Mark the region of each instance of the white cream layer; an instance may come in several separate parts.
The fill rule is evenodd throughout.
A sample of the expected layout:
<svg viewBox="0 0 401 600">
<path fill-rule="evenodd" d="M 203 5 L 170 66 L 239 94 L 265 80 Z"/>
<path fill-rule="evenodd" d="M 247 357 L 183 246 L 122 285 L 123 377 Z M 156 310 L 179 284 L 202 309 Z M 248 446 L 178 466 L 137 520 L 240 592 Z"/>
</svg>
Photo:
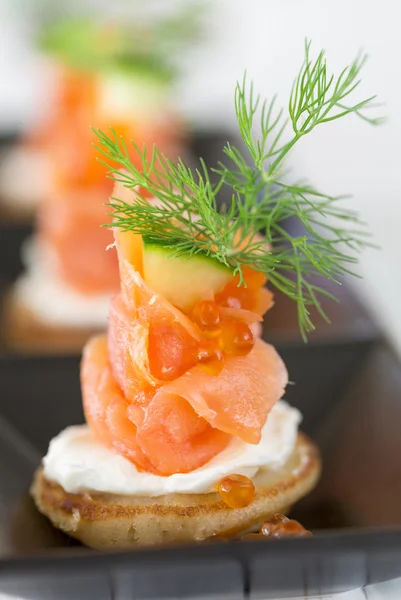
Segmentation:
<svg viewBox="0 0 401 600">
<path fill-rule="evenodd" d="M 0 170 L 0 187 L 3 203 L 11 208 L 22 209 L 31 209 L 37 206 L 39 202 L 46 195 L 50 177 L 50 171 L 47 156 L 38 150 L 29 149 L 21 147 L 16 147 L 9 152 L 2 162 Z"/>
<path fill-rule="evenodd" d="M 298 427 L 301 420 L 301 413 L 283 401 L 279 401 L 271 411 L 263 428 L 261 442 L 256 445 L 248 444 L 237 438 L 233 439 L 229 446 L 201 468 L 186 474 L 176 474 L 164 477 L 138 471 L 132 463 L 97 441 L 88 427 L 84 425 L 67 428 L 51 441 L 48 452 L 43 461 L 45 477 L 61 485 L 67 492 L 76 493 L 95 491 L 117 494 L 156 496 L 172 493 L 208 493 L 223 476 L 235 473 L 253 477 L 262 466 L 278 470 L 293 452 L 296 443 Z"/>
<path fill-rule="evenodd" d="M 51 252 L 48 248 L 41 248 L 33 240 L 29 240 L 23 246 L 23 261 L 26 268 L 25 272 L 17 281 L 14 287 L 15 298 L 28 308 L 39 321 L 50 325 L 83 328 L 105 328 L 107 324 L 108 312 L 111 294 L 93 295 L 87 295 L 81 294 L 71 288 L 55 275 L 56 270 Z"/>
</svg>

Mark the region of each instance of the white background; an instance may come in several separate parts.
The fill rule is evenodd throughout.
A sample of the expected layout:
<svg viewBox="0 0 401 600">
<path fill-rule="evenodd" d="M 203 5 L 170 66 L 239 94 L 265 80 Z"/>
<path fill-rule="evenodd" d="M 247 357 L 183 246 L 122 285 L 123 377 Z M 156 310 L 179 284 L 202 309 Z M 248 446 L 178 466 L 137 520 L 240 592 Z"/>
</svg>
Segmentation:
<svg viewBox="0 0 401 600">
<path fill-rule="evenodd" d="M 186 74 L 180 85 L 179 103 L 190 118 L 209 125 L 235 125 L 232 105 L 233 87 L 246 68 L 260 91 L 269 97 L 277 91 L 285 104 L 292 79 L 298 69 L 302 57 L 304 36 L 311 38 L 315 49 L 326 48 L 330 65 L 337 71 L 349 62 L 361 46 L 369 53 L 370 59 L 364 70 L 362 94 L 377 94 L 386 106 L 382 109 L 388 117 L 388 123 L 380 128 L 373 128 L 351 117 L 316 131 L 295 150 L 290 160 L 295 174 L 302 174 L 327 193 L 353 192 L 352 204 L 360 210 L 369 224 L 382 251 L 368 251 L 363 255 L 360 271 L 364 279 L 356 284 L 364 299 L 382 322 L 401 353 L 401 241 L 401 65 L 401 4 L 400 0 L 254 0 L 209 0 L 205 17 L 207 41 L 186 56 Z M 1 77 L 0 82 L 0 129 L 7 130 L 33 119 L 40 99 L 41 85 L 36 63 L 30 52 L 28 38 L 32 25 L 29 19 L 25 19 L 18 0 L 0 0 Z M 160 2 L 164 10 L 174 2 Z"/>
</svg>

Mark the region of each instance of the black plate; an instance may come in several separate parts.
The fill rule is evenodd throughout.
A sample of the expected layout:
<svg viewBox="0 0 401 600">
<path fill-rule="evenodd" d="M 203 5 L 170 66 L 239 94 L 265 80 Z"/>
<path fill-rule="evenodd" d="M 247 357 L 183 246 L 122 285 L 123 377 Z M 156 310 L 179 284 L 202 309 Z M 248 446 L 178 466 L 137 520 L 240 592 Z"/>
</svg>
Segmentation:
<svg viewBox="0 0 401 600">
<path fill-rule="evenodd" d="M 24 241 L 32 235 L 33 228 L 31 224 L 17 224 L 9 222 L 4 222 L 0 221 L 0 284 L 5 284 L 14 280 L 19 275 L 23 268 L 21 256 L 21 248 Z"/>
<path fill-rule="evenodd" d="M 272 598 L 340 591 L 401 576 L 401 437 L 398 430 L 401 417 L 401 369 L 399 363 L 371 320 L 346 287 L 339 288 L 341 304 L 328 306 L 333 321 L 331 326 L 322 323 L 307 345 L 300 340 L 294 306 L 284 298 L 276 297 L 276 306 L 266 318 L 264 336 L 277 347 L 287 365 L 293 385 L 288 387 L 287 399 L 304 413 L 303 429 L 319 443 L 324 467 L 321 482 L 312 494 L 297 505 L 293 515 L 314 531 L 314 538 L 255 543 L 247 542 L 217 543 L 186 547 L 99 554 L 84 548 L 54 529 L 35 509 L 28 493 L 33 472 L 47 448 L 48 440 L 64 427 L 83 420 L 79 383 L 79 357 L 34 357 L 14 355 L 0 351 L 0 593 L 31 599 L 192 598 Z M 21 269 L 18 252 L 21 240 L 30 230 L 3 224 L 0 232 L 1 284 L 11 282 Z M 206 156 L 210 141 L 199 138 L 196 153 Z"/>
<path fill-rule="evenodd" d="M 27 493 L 32 474 L 47 446 L 49 439 L 65 426 L 83 421 L 79 385 L 79 357 L 52 358 L 5 356 L 0 360 L 0 450 L 2 458 L 0 474 L 0 493 L 2 499 L 0 561 L 0 590 L 9 593 L 18 591 L 25 598 L 189 598 L 193 597 L 242 598 L 249 593 L 255 598 L 272 598 L 340 591 L 401 575 L 401 438 L 398 431 L 401 418 L 401 369 L 395 357 L 362 311 L 359 315 L 359 337 L 349 323 L 348 331 L 354 335 L 338 337 L 341 321 L 337 321 L 337 338 L 322 335 L 305 346 L 287 332 L 280 342 L 277 328 L 274 335 L 277 346 L 296 385 L 289 387 L 287 398 L 304 412 L 303 429 L 317 441 L 322 453 L 324 468 L 321 481 L 316 490 L 296 507 L 293 515 L 314 531 L 314 539 L 257 543 L 233 542 L 181 548 L 98 554 L 81 547 L 54 529 L 35 510 Z M 280 316 L 288 324 L 294 316 L 282 308 Z M 62 587 L 54 597 L 54 585 Z"/>
</svg>

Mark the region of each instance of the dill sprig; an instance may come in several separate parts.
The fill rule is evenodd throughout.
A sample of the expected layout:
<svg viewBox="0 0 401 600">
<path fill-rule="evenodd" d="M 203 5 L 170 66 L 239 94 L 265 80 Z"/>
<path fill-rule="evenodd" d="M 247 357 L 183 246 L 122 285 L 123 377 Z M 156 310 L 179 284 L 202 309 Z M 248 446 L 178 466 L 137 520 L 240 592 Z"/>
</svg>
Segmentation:
<svg viewBox="0 0 401 600">
<path fill-rule="evenodd" d="M 38 44 L 42 51 L 56 57 L 64 63 L 75 68 L 97 72 L 118 69 L 143 73 L 168 82 L 178 74 L 177 58 L 184 47 L 201 36 L 201 5 L 196 0 L 192 0 L 184 6 L 169 15 L 147 15 L 138 2 L 138 14 L 137 18 L 107 20 L 87 14 L 81 10 L 81 14 L 72 18 L 63 11 L 46 24 L 38 39 Z"/>
<path fill-rule="evenodd" d="M 230 267 L 244 285 L 243 267 L 251 267 L 266 274 L 270 283 L 297 303 L 299 325 L 303 338 L 314 328 L 310 310 L 313 306 L 328 321 L 319 299 L 323 295 L 335 299 L 325 288 L 316 283 L 317 275 L 338 283 L 344 274 L 351 273 L 360 250 L 367 245 L 367 231 L 356 213 L 341 206 L 345 196 L 330 196 L 303 182 L 286 183 L 283 178 L 285 159 L 295 144 L 321 124 L 353 114 L 374 125 L 379 124 L 383 119 L 369 117 L 365 111 L 373 106 L 374 96 L 353 104 L 348 99 L 360 83 L 359 75 L 367 56 L 360 55 L 336 77 L 328 74 L 324 50 L 313 61 L 310 57 L 310 42 L 306 41 L 304 62 L 292 86 L 286 116 L 283 109 L 276 110 L 276 98 L 263 102 L 245 78 L 235 88 L 235 109 L 240 133 L 246 148 L 246 154 L 227 142 L 223 150 L 230 164 L 220 163 L 214 171 L 218 176 L 217 183 L 211 184 L 210 171 L 202 160 L 200 169 L 192 170 L 181 159 L 175 164 L 155 148 L 149 153 L 132 143 L 139 158 L 140 169 L 131 162 L 126 142 L 112 131 L 110 136 L 97 129 L 98 149 L 106 158 L 110 176 L 128 188 L 140 186 L 159 199 L 155 206 L 140 198 L 131 204 L 114 197 L 110 202 L 115 226 L 144 235 L 165 245 L 177 255 L 193 256 L 202 252 Z M 290 234 L 283 226 L 283 221 L 293 218 L 301 224 L 304 232 L 298 236 Z M 217 196 L 223 185 L 231 190 L 231 202 L 218 209 Z M 255 121 L 259 127 L 259 135 L 254 134 Z"/>
</svg>

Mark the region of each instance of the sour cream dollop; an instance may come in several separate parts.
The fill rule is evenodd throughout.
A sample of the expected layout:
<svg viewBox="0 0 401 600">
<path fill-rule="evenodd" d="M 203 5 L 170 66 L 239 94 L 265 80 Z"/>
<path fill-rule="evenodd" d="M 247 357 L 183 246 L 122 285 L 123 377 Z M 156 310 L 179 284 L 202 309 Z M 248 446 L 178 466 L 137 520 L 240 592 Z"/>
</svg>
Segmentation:
<svg viewBox="0 0 401 600">
<path fill-rule="evenodd" d="M 263 428 L 261 441 L 256 445 L 248 444 L 235 437 L 226 448 L 205 465 L 189 473 L 172 475 L 165 477 L 138 471 L 130 461 L 100 443 L 86 425 L 68 427 L 50 442 L 48 452 L 43 460 L 45 477 L 59 484 L 69 493 L 81 493 L 95 491 L 123 495 L 159 496 L 174 493 L 196 494 L 210 492 L 215 484 L 223 477 L 234 473 L 253 477 L 262 466 L 277 470 L 285 463 L 295 448 L 299 423 L 301 419 L 300 412 L 283 401 L 279 401 L 270 412 Z"/>
<path fill-rule="evenodd" d="M 23 262 L 26 269 L 16 282 L 14 288 L 15 300 L 20 300 L 40 322 L 53 326 L 62 326 L 82 328 L 106 328 L 111 293 L 106 294 L 88 295 L 81 294 L 67 285 L 56 275 L 57 271 L 54 266 L 50 248 L 40 246 L 30 238 L 24 245 L 22 253 Z"/>
</svg>

